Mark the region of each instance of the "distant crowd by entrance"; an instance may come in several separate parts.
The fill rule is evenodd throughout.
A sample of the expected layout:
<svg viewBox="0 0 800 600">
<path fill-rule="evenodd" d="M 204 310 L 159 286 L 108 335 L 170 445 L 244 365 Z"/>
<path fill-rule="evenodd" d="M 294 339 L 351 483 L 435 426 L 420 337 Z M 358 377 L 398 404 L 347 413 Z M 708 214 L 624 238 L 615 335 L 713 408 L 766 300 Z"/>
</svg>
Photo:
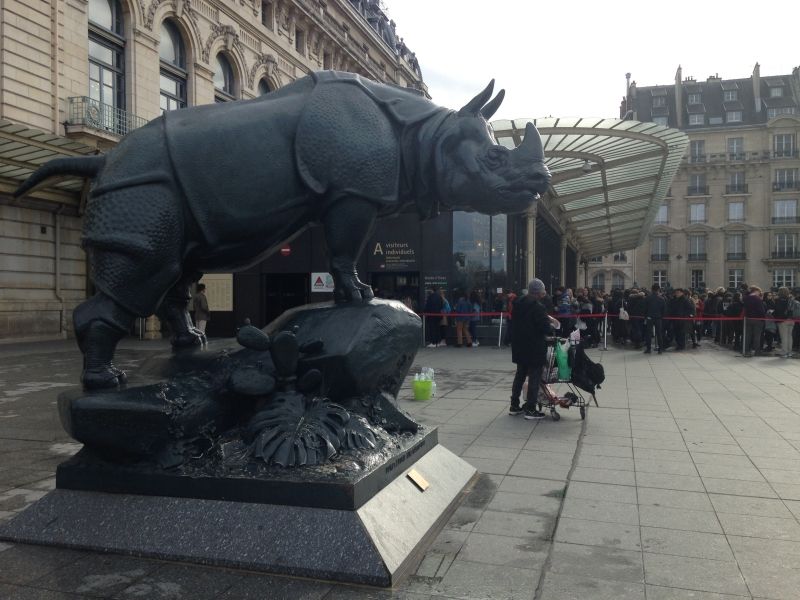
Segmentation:
<svg viewBox="0 0 800 600">
<path fill-rule="evenodd" d="M 603 344 L 613 344 L 622 348 L 657 352 L 695 350 L 710 343 L 748 356 L 777 356 L 789 358 L 800 352 L 800 297 L 787 288 L 764 292 L 757 286 L 742 284 L 735 291 L 723 288 L 696 290 L 683 288 L 619 289 L 608 292 L 587 288 L 556 288 L 540 300 L 548 312 L 561 322 L 563 336 L 577 328 L 586 347 L 595 348 Z M 411 309 L 421 313 L 426 320 L 426 343 L 427 347 L 477 345 L 476 329 L 479 324 L 503 322 L 504 331 L 501 339 L 491 341 L 508 345 L 513 324 L 513 303 L 518 294 L 506 289 L 488 298 L 481 291 L 464 291 L 451 295 L 439 288 L 426 291 L 426 302 L 421 311 L 410 298 L 403 300 Z"/>
</svg>

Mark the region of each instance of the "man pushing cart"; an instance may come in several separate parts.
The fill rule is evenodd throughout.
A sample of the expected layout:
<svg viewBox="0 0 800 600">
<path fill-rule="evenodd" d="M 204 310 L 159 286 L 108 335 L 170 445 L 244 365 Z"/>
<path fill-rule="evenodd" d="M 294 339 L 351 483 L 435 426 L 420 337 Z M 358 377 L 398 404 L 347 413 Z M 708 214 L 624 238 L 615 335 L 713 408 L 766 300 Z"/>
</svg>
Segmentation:
<svg viewBox="0 0 800 600">
<path fill-rule="evenodd" d="M 523 414 L 525 419 L 536 420 L 544 418 L 543 408 L 548 408 L 554 421 L 560 419 L 556 406 L 567 408 L 574 405 L 580 408 L 581 417 L 585 418 L 587 403 L 579 390 L 589 391 L 594 399 L 594 389 L 603 379 L 602 366 L 592 363 L 578 343 L 572 348 L 573 363 L 570 374 L 565 377 L 558 377 L 552 381 L 551 373 L 559 339 L 551 337 L 554 329 L 560 328 L 560 323 L 548 314 L 541 300 L 546 294 L 545 284 L 539 279 L 533 279 L 528 286 L 527 293 L 514 301 L 515 326 L 512 331 L 512 360 L 516 365 L 516 372 L 512 386 L 511 403 L 508 413 L 513 416 Z M 566 383 L 571 389 L 564 398 L 559 398 L 549 387 L 551 383 Z M 524 405 L 520 400 L 526 378 L 529 382 Z"/>
<path fill-rule="evenodd" d="M 533 279 L 528 286 L 527 294 L 519 297 L 514 301 L 513 309 L 514 317 L 514 327 L 512 331 L 512 360 L 516 365 L 516 371 L 512 387 L 510 415 L 514 416 L 522 414 L 525 419 L 542 419 L 545 415 L 537 408 L 538 385 L 534 382 L 540 382 L 547 358 L 547 337 L 551 335 L 554 328 L 560 327 L 559 321 L 548 315 L 541 301 L 546 292 L 544 283 L 539 279 Z M 519 401 L 526 378 L 529 382 L 524 405 Z"/>
</svg>

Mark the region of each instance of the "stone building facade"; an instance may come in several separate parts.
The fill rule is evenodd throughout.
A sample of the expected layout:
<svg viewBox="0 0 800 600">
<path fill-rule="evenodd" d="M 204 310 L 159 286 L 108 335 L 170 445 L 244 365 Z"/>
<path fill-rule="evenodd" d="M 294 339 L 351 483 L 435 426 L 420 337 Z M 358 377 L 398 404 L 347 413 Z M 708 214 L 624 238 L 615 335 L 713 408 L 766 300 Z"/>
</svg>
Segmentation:
<svg viewBox="0 0 800 600">
<path fill-rule="evenodd" d="M 375 0 L 78 0 L 5 0 L 0 7 L 0 340 L 68 334 L 71 311 L 90 292 L 85 256 L 80 247 L 81 217 L 87 190 L 82 181 L 58 182 L 17 201 L 10 194 L 36 166 L 56 156 L 100 153 L 114 146 L 124 134 L 167 110 L 208 103 L 253 98 L 282 86 L 313 70 L 332 69 L 355 72 L 370 78 L 427 92 L 417 59 L 397 35 L 394 25 Z"/>
<path fill-rule="evenodd" d="M 606 292 L 610 292 L 616 289 L 626 289 L 643 284 L 636 280 L 635 273 L 635 263 L 636 255 L 634 251 L 622 251 L 607 255 L 590 257 L 578 267 L 578 286 L 590 288 Z"/>
<path fill-rule="evenodd" d="M 678 287 L 735 287 L 744 281 L 766 289 L 784 286 L 800 288 L 800 157 L 797 150 L 800 133 L 800 66 L 787 75 L 761 76 L 759 64 L 748 79 L 723 79 L 715 75 L 703 81 L 683 77 L 680 66 L 671 85 L 639 87 L 632 82 L 620 109 L 621 116 L 667 125 L 688 133 L 690 146 L 650 232 L 648 243 L 626 254 L 632 257 L 633 280 L 642 286 L 656 283 Z M 608 265 L 588 265 L 589 282 Z"/>
</svg>

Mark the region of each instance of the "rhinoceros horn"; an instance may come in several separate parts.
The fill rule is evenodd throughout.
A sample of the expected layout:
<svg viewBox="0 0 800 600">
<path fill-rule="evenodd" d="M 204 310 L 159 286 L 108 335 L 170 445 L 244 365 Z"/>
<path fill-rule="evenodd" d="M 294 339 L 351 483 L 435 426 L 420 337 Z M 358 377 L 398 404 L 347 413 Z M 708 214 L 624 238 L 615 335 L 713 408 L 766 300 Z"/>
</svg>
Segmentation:
<svg viewBox="0 0 800 600">
<path fill-rule="evenodd" d="M 494 79 L 492 79 L 485 89 L 477 95 L 458 111 L 458 116 L 479 116 L 481 109 L 491 97 L 494 85 Z"/>
<path fill-rule="evenodd" d="M 519 156 L 527 158 L 528 160 L 542 162 L 544 161 L 544 154 L 542 141 L 539 133 L 533 123 L 529 122 L 526 127 L 524 138 L 522 144 L 513 151 Z"/>
<path fill-rule="evenodd" d="M 501 104 L 504 98 L 505 90 L 501 89 L 495 97 L 480 110 L 480 112 L 484 119 L 488 121 L 494 114 L 497 110 Z"/>
</svg>

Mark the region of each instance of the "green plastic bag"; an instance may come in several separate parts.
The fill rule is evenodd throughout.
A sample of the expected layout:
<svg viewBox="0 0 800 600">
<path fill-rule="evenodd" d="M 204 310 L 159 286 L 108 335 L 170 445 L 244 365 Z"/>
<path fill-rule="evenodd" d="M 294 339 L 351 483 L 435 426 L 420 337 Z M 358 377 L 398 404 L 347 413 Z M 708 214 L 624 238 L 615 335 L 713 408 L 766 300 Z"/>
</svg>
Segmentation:
<svg viewBox="0 0 800 600">
<path fill-rule="evenodd" d="M 571 376 L 571 369 L 568 360 L 568 352 L 566 343 L 557 342 L 555 349 L 555 356 L 558 369 L 558 375 L 560 380 L 570 380 Z"/>
</svg>

